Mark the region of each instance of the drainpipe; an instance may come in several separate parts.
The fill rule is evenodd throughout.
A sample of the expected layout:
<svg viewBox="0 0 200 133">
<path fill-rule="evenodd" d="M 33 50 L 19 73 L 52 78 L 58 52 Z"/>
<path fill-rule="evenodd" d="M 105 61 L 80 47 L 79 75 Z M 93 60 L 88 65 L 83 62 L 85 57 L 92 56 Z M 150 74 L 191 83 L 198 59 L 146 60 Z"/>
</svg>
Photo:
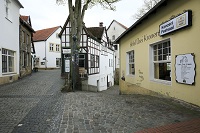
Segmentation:
<svg viewBox="0 0 200 133">
<path fill-rule="evenodd" d="M 45 41 L 45 71 L 47 68 L 47 64 L 46 51 L 46 39 Z"/>
<path fill-rule="evenodd" d="M 18 68 L 19 72 L 19 77 L 21 77 L 21 71 L 20 73 L 21 69 L 21 57 L 20 59 L 21 51 L 21 25 L 19 20 L 19 26 L 20 24 L 19 29 L 19 52 L 18 50 L 19 54 L 19 59 L 18 57 L 19 61 L 19 70 Z"/>
</svg>

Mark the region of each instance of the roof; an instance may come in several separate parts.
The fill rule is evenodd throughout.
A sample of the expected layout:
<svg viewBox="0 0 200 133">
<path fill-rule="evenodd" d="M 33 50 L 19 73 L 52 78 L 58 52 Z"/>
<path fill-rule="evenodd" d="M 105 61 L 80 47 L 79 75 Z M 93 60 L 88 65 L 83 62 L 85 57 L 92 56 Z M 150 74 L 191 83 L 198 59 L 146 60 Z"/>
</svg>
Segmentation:
<svg viewBox="0 0 200 133">
<path fill-rule="evenodd" d="M 102 38 L 102 37 L 105 27 L 92 27 L 86 28 L 84 22 L 83 24 L 83 28 L 87 34 L 89 36 L 95 40 L 100 42 Z M 70 19 L 69 15 L 62 29 L 59 34 L 59 36 L 60 38 L 66 28 L 67 25 Z"/>
<path fill-rule="evenodd" d="M 15 0 L 20 7 L 20 8 L 24 8 L 22 4 L 17 0 Z"/>
<path fill-rule="evenodd" d="M 108 28 L 106 29 L 108 30 L 112 24 L 113 23 L 115 22 L 123 28 L 127 30 L 128 28 L 122 24 L 115 20 L 113 20 L 110 24 Z"/>
<path fill-rule="evenodd" d="M 29 20 L 29 16 L 24 16 L 20 15 L 20 18 L 23 20 L 28 22 Z"/>
<path fill-rule="evenodd" d="M 90 28 L 86 28 L 89 33 L 91 34 L 99 40 L 101 40 L 104 32 L 105 27 L 88 27 Z"/>
<path fill-rule="evenodd" d="M 20 15 L 20 24 L 23 25 L 28 28 L 31 32 L 35 32 L 33 28 L 32 27 L 31 23 L 30 16 L 24 16 Z"/>
<path fill-rule="evenodd" d="M 57 26 L 55 27 L 49 28 L 36 31 L 37 32 L 33 34 L 33 41 L 36 42 L 41 41 L 45 41 L 59 28 L 61 28 L 61 26 Z"/>
<path fill-rule="evenodd" d="M 150 10 L 138 20 L 130 27 L 117 38 L 114 43 L 119 43 L 119 42 L 121 39 L 122 38 L 131 31 L 144 21 L 146 19 L 148 19 L 149 15 L 150 15 L 156 12 L 157 9 L 162 6 L 166 4 L 166 1 L 169 1 L 167 0 L 162 0 L 157 4 Z"/>
</svg>

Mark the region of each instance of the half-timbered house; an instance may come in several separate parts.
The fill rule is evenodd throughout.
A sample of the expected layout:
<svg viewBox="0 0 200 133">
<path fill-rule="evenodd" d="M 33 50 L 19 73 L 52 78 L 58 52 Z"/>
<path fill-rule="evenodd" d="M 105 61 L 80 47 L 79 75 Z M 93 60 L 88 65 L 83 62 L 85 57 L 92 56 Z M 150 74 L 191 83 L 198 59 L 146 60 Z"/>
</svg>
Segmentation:
<svg viewBox="0 0 200 133">
<path fill-rule="evenodd" d="M 108 40 L 106 29 L 107 28 L 103 27 L 103 23 L 100 23 L 99 27 L 94 27 L 86 28 L 84 25 L 81 32 L 81 37 L 79 47 L 79 73 L 81 77 L 82 78 L 87 77 L 87 85 L 86 87 L 82 87 L 82 90 L 96 91 L 100 91 L 105 90 L 110 86 L 112 86 L 114 83 L 113 73 L 114 69 L 113 65 L 114 57 L 114 52 L 113 48 L 109 45 Z M 62 49 L 61 53 L 62 63 L 62 68 L 61 73 L 64 74 L 65 72 L 69 72 L 70 69 L 68 65 L 67 67 L 66 60 L 70 61 L 71 53 L 71 46 L 73 42 L 70 43 L 70 32 L 71 26 L 69 20 L 69 16 L 63 27 L 59 35 L 61 38 L 61 43 Z"/>
</svg>

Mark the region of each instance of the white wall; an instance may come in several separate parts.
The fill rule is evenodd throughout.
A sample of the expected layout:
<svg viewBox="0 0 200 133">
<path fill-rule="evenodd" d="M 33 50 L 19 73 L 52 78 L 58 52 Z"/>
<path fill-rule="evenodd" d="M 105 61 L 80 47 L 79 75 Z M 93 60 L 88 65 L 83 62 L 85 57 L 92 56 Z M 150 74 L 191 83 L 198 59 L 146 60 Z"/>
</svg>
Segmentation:
<svg viewBox="0 0 200 133">
<path fill-rule="evenodd" d="M 14 0 L 10 0 L 11 3 L 9 5 L 9 16 L 10 17 L 6 18 L 5 4 L 5 2 L 6 1 L 2 0 L 0 2 L 0 30 L 1 28 L 0 37 L 0 49 L 4 48 L 10 50 L 15 51 L 15 54 L 14 73 L 19 74 L 19 11 L 20 7 Z M 2 76 L 2 67 L 0 64 L 0 76 Z M 2 50 L 0 50 L 0 62 L 2 62 L 2 58 L 1 53 Z"/>
<path fill-rule="evenodd" d="M 114 42 L 126 29 L 120 25 L 115 21 L 113 21 L 113 22 L 110 26 L 108 30 L 107 28 L 107 34 L 109 38 L 111 41 L 112 42 Z M 116 63 L 113 64 L 117 65 L 113 68 L 119 68 L 119 44 L 113 44 L 118 46 L 116 47 L 118 48 L 115 52 L 116 59 Z M 115 39 L 113 40 L 112 36 L 115 35 Z"/>
<path fill-rule="evenodd" d="M 61 30 L 61 28 L 58 28 L 49 38 L 46 43 L 46 51 L 47 63 L 47 67 L 50 68 L 56 68 L 56 58 L 61 58 L 61 47 L 60 40 L 59 36 L 57 39 L 56 34 L 59 34 Z M 49 49 L 50 43 L 53 43 L 54 44 L 54 52 L 50 52 Z M 58 44 L 59 44 L 60 48 L 59 47 L 60 51 L 58 52 L 55 51 L 56 47 L 55 45 Z"/>
<path fill-rule="evenodd" d="M 34 42 L 36 54 L 36 58 L 40 58 L 39 66 L 37 67 L 42 68 L 46 68 L 44 67 L 51 68 L 57 68 L 56 65 L 56 58 L 61 58 L 61 49 L 60 38 L 58 38 L 57 39 L 56 34 L 60 33 L 61 29 L 62 28 L 58 28 L 46 41 Z M 53 43 L 54 44 L 54 48 L 54 52 L 51 52 L 49 49 L 50 43 Z M 58 52 L 55 51 L 56 50 L 56 46 L 55 45 L 58 44 L 59 44 L 60 48 L 60 51 Z M 45 65 L 41 65 L 41 62 L 45 62 L 45 60 L 42 59 L 44 58 L 46 57 L 46 67 Z"/>
<path fill-rule="evenodd" d="M 46 61 L 42 59 L 45 57 L 45 45 L 46 41 L 41 41 L 39 42 L 34 42 L 34 45 L 36 53 L 36 58 L 39 58 L 39 66 L 35 66 L 41 68 L 45 68 L 45 65 L 41 65 L 41 62 L 45 62 Z"/>
</svg>

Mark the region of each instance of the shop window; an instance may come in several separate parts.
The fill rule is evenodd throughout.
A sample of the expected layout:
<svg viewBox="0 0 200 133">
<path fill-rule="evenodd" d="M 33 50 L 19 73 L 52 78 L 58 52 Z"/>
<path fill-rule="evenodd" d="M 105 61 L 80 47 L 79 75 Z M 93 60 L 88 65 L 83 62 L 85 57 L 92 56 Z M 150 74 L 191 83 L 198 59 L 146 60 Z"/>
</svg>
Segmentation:
<svg viewBox="0 0 200 133">
<path fill-rule="evenodd" d="M 134 51 L 134 50 L 127 53 L 128 57 L 128 71 L 129 69 L 128 74 L 133 75 L 135 75 L 135 64 L 134 60 L 135 62 L 134 57 Z"/>
<path fill-rule="evenodd" d="M 171 50 L 170 41 L 168 40 L 160 43 L 158 43 L 152 46 L 153 48 L 153 57 L 154 73 L 154 79 L 164 80 L 169 81 L 171 81 Z"/>
<path fill-rule="evenodd" d="M 14 51 L 9 50 L 2 48 L 2 73 L 14 72 Z"/>
</svg>

